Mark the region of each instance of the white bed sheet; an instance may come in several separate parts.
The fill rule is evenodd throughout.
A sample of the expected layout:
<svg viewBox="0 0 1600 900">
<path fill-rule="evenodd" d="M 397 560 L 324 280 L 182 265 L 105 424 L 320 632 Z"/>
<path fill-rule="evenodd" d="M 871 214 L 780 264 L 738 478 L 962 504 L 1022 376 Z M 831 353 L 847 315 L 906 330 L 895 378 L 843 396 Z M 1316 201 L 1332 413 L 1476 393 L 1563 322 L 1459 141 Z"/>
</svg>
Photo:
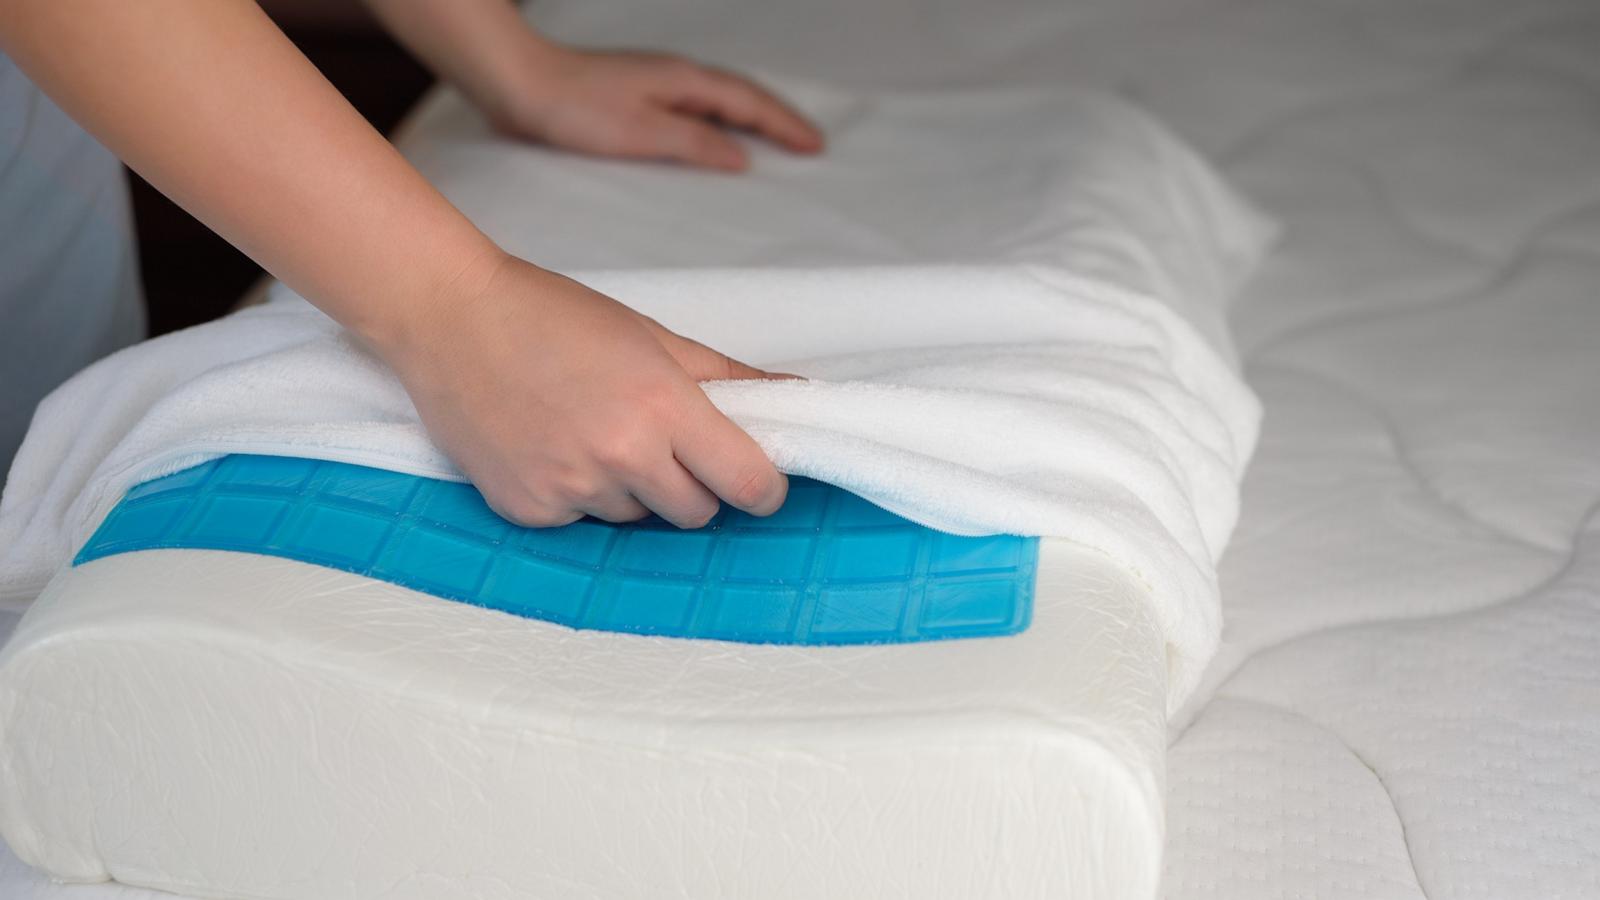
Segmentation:
<svg viewBox="0 0 1600 900">
<path fill-rule="evenodd" d="M 865 4 L 766 4 L 735 23 L 716 13 L 723 0 L 687 0 L 619 15 L 612 3 L 547 4 L 555 33 L 589 43 L 627 43 L 637 35 L 672 35 L 672 46 L 732 65 L 894 87 L 1006 82 L 1111 87 L 1139 101 L 1207 153 L 1287 228 L 1282 251 L 1235 309 L 1235 334 L 1267 411 L 1262 448 L 1246 484 L 1242 527 L 1223 565 L 1225 645 L 1198 700 L 1179 718 L 1169 760 L 1168 897 L 1393 896 L 1413 898 L 1600 896 L 1600 453 L 1600 41 L 1600 8 L 1585 0 L 1286 0 L 1092 0 L 931 6 L 911 0 Z"/>
<path fill-rule="evenodd" d="M 836 77 L 904 84 L 952 82 L 967 77 L 1113 86 L 1135 97 L 1221 162 L 1228 173 L 1289 227 L 1283 253 L 1236 311 L 1235 330 L 1268 414 L 1238 536 L 1222 567 L 1227 628 L 1208 703 L 1195 705 L 1170 749 L 1167 897 L 1592 897 L 1600 888 L 1600 522 L 1600 114 L 1600 8 L 1584 0 L 1431 0 L 1083 2 L 1008 17 L 988 3 L 962 21 L 910 16 L 904 3 L 874 4 L 846 28 L 808 4 L 771 4 L 765 15 L 795 17 L 790 29 L 837 31 Z M 807 74 L 806 66 L 684 13 L 638 10 L 620 24 L 594 3 L 553 23 L 561 34 L 613 43 L 675 27 L 687 48 L 722 62 Z M 0 897 L 100 899 L 148 896 L 116 887 L 52 890 L 11 862 L 0 863 Z M 914 64 L 879 52 L 910 20 L 938 51 Z"/>
<path fill-rule="evenodd" d="M 128 554 L 57 573 L 4 651 L 4 834 L 20 857 L 74 880 L 104 879 L 235 897 L 750 897 L 1151 897 L 1160 873 L 1165 712 L 1216 638 L 1196 617 L 1200 639 L 1168 653 L 1150 629 L 1183 597 L 1162 587 L 1158 536 L 1136 534 L 1123 519 L 1107 544 L 1044 542 L 1033 625 L 1015 638 L 904 647 L 768 648 L 568 631 L 304 564 L 207 550 Z M 1187 151 L 1126 107 L 1056 91 L 808 97 L 834 138 L 827 161 L 760 157 L 757 173 L 737 178 L 559 156 L 459 128 L 460 102 L 439 104 L 423 169 L 496 237 L 556 266 L 766 262 L 760 276 L 596 273 L 593 284 L 756 364 L 829 352 L 907 347 L 1022 343 L 996 360 L 1024 367 L 1055 321 L 1084 342 L 1073 359 L 1135 346 L 1162 309 L 1136 312 L 1125 329 L 1098 328 L 1104 311 L 1017 277 L 1061 263 L 1193 309 L 1196 328 L 1223 332 L 1224 309 L 1260 233 Z M 301 323 L 292 302 L 164 340 L 199 339 L 193 357 L 273 346 L 272 328 L 316 342 L 327 323 Z M 305 382 L 353 384 L 348 421 L 405 421 L 404 397 L 354 364 Z M 1232 467 L 1192 504 L 1216 524 L 1200 554 L 1220 549 L 1238 503 Z M 1253 443 L 1255 404 L 1234 388 L 1237 431 L 1215 430 L 1206 472 Z M 838 258 L 936 260 L 936 270 L 833 267 L 788 278 L 772 265 L 825 265 Z M 399 427 L 358 448 L 357 461 L 418 466 Z M 92 467 L 105 452 L 91 425 L 44 428 L 34 438 L 63 437 Z M 994 254 L 1038 267 L 975 280 L 951 258 Z M 1041 462 L 1084 464 L 1090 445 L 1072 435 L 1043 439 Z M 1151 353 L 1164 366 L 1215 360 L 1198 341 L 1161 341 Z M 133 354 L 119 386 L 169 383 L 169 365 L 141 371 Z M 993 421 L 981 434 L 1008 434 L 1005 399 L 970 412 Z M 233 410 L 226 391 L 220 404 L 187 396 L 183 410 Z M 1197 431 L 1213 420 L 1194 408 L 1170 416 Z M 1164 483 L 1155 468 L 1128 481 L 1141 493 Z M 273 380 L 271 395 L 300 397 L 300 381 Z M 145 445 L 169 456 L 186 429 Z M 1152 378 L 1115 406 L 1164 389 Z M 1081 468 L 1064 480 L 1075 493 L 1093 480 Z M 318 371 L 315 353 L 300 356 L 294 375 Z M 933 413 L 946 430 L 970 413 Z M 1121 471 L 1139 448 L 1107 454 Z M 968 397 L 974 356 L 963 351 Z M 1111 507 L 1086 499 L 1067 512 Z"/>
</svg>

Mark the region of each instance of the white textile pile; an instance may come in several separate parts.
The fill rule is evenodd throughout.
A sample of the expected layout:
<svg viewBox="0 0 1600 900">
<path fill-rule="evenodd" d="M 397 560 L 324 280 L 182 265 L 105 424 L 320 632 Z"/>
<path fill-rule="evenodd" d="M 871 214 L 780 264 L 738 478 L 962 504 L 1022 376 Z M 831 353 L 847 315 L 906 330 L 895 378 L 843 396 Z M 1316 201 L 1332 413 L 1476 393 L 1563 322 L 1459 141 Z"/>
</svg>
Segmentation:
<svg viewBox="0 0 1600 900">
<path fill-rule="evenodd" d="M 1066 538 L 1105 553 L 1150 587 L 1169 646 L 1170 705 L 1186 697 L 1215 646 L 1220 625 L 1214 567 L 1237 517 L 1238 481 L 1254 444 L 1258 406 L 1235 372 L 1222 322 L 1225 302 L 1255 264 L 1271 228 L 1153 121 L 1108 98 L 1037 92 L 852 98 L 803 92 L 833 136 L 828 154 L 818 161 L 761 156 L 754 173 L 741 179 L 545 157 L 537 171 L 570 191 L 616 191 L 635 178 L 649 189 L 627 194 L 630 208 L 666 210 L 694 203 L 712 228 L 721 204 L 763 204 L 773 212 L 770 232 L 746 236 L 739 267 L 606 269 L 573 274 L 675 329 L 756 364 L 781 365 L 810 381 L 713 383 L 706 390 L 786 471 L 831 481 L 928 526 L 959 533 L 1020 533 Z M 140 481 L 226 452 L 315 456 L 437 477 L 460 477 L 428 439 L 403 391 L 385 368 L 303 300 L 282 296 L 267 306 L 133 348 L 86 371 L 44 403 L 7 483 L 0 520 L 0 592 L 26 602 L 68 560 L 126 488 Z M 647 212 L 634 220 L 668 243 L 718 242 L 719 236 L 650 222 Z"/>
</svg>

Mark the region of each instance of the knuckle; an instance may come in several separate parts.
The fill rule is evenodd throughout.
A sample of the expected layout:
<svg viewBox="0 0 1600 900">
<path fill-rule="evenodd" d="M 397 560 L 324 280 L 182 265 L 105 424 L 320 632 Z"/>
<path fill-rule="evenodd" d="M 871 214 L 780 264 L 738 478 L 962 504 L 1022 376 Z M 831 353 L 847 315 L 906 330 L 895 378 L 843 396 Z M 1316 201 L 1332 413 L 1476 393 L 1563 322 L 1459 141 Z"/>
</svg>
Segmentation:
<svg viewBox="0 0 1600 900">
<path fill-rule="evenodd" d="M 602 478 L 590 473 L 572 472 L 560 478 L 556 485 L 557 492 L 570 504 L 581 506 L 589 505 L 603 498 L 607 490 Z"/>
<path fill-rule="evenodd" d="M 660 432 L 665 424 L 678 420 L 683 415 L 685 392 L 663 382 L 654 382 L 636 396 L 635 403 L 637 414 L 631 423 L 640 433 L 641 438 Z M 692 382 L 687 382 L 688 389 L 699 390 Z"/>
<path fill-rule="evenodd" d="M 643 465 L 647 455 L 647 442 L 643 429 L 636 425 L 631 424 L 607 429 L 598 434 L 593 451 L 594 458 L 602 467 L 615 472 L 633 472 Z"/>
<path fill-rule="evenodd" d="M 565 522 L 557 521 L 559 515 L 556 511 L 544 504 L 529 497 L 521 496 L 502 500 L 494 504 L 495 510 L 504 518 L 521 527 L 547 527 Z"/>
<path fill-rule="evenodd" d="M 623 522 L 633 522 L 642 520 L 647 518 L 652 514 L 648 508 L 635 504 L 622 511 L 614 521 Z"/>
<path fill-rule="evenodd" d="M 583 512 L 576 510 L 569 510 L 551 514 L 546 521 L 539 526 L 548 528 L 564 526 L 583 518 Z"/>
</svg>

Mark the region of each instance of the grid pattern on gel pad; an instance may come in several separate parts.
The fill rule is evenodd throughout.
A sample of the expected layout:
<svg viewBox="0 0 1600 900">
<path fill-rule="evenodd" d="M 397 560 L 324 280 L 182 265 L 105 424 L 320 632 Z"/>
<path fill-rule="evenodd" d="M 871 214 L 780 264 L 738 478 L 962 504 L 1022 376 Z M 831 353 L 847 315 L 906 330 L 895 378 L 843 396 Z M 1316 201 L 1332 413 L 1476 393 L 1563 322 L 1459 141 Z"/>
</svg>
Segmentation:
<svg viewBox="0 0 1600 900">
<path fill-rule="evenodd" d="M 725 506 L 704 528 L 682 531 L 656 518 L 620 525 L 588 519 L 558 528 L 522 528 L 497 516 L 471 485 L 336 462 L 277 456 L 229 455 L 130 488 L 76 557 L 75 565 L 118 553 L 169 548 L 200 548 L 271 555 L 353 572 L 437 596 L 575 628 L 755 643 L 842 645 L 1003 636 L 1024 631 L 1031 618 L 1038 539 L 1008 535 L 973 537 L 946 534 L 915 524 L 842 489 L 810 479 L 791 478 L 789 497 L 778 513 L 761 519 Z"/>
</svg>

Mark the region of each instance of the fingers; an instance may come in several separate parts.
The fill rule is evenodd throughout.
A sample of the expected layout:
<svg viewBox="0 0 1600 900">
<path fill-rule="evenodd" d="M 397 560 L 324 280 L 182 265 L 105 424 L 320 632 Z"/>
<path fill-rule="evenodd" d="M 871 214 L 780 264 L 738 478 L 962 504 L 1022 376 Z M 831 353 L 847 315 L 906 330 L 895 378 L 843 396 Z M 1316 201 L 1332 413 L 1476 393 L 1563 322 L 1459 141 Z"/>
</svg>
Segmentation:
<svg viewBox="0 0 1600 900">
<path fill-rule="evenodd" d="M 802 381 L 807 380 L 802 376 L 791 373 L 769 371 L 753 367 L 733 359 L 724 357 L 729 374 L 720 378 L 714 378 L 696 379 L 705 381 L 714 380 L 759 380 Z"/>
<path fill-rule="evenodd" d="M 799 375 L 766 371 L 731 358 L 696 342 L 686 341 L 690 346 L 684 350 L 684 357 L 678 361 L 695 381 L 732 380 L 803 380 Z"/>
<path fill-rule="evenodd" d="M 702 395 L 695 415 L 682 425 L 674 436 L 672 451 L 683 467 L 708 489 L 736 508 L 755 515 L 769 515 L 781 506 L 786 496 L 787 481 L 752 438 L 725 416 Z"/>
<path fill-rule="evenodd" d="M 643 131 L 646 146 L 641 148 L 641 153 L 697 166 L 726 171 L 740 171 L 748 167 L 748 158 L 744 150 L 733 137 L 704 120 L 659 109 L 648 116 Z"/>
<path fill-rule="evenodd" d="M 553 505 L 529 499 L 522 495 L 513 492 L 508 500 L 501 492 L 481 483 L 480 488 L 487 503 L 499 516 L 519 526 L 531 528 L 543 528 L 564 526 L 581 518 L 584 514 L 568 505 Z"/>
<path fill-rule="evenodd" d="M 669 347 L 669 351 L 694 381 L 729 380 L 750 380 L 788 377 L 775 375 L 731 358 L 695 341 L 679 338 L 681 345 Z"/>
<path fill-rule="evenodd" d="M 643 122 L 647 146 L 640 152 L 703 167 L 729 171 L 741 171 L 748 166 L 748 156 L 737 141 L 704 118 L 713 117 L 719 122 L 755 133 L 791 151 L 806 154 L 820 152 L 825 141 L 821 131 L 795 109 L 764 88 L 738 75 L 689 64 L 683 66 L 671 109 L 661 109 Z"/>
<path fill-rule="evenodd" d="M 696 67 L 686 86 L 685 108 L 698 114 L 710 114 L 729 124 L 758 134 L 793 152 L 816 153 L 823 149 L 824 139 L 821 130 L 784 101 L 756 83 L 739 75 L 704 67 Z"/>
<path fill-rule="evenodd" d="M 663 519 L 678 527 L 690 529 L 702 527 L 712 520 L 720 508 L 720 502 L 714 494 L 698 481 L 675 459 L 670 457 L 657 468 L 649 480 L 640 480 L 631 485 L 632 492 L 647 506 Z"/>
<path fill-rule="evenodd" d="M 637 521 L 653 513 L 679 528 L 692 529 L 703 527 L 716 516 L 722 501 L 756 515 L 768 515 L 782 505 L 788 484 L 752 439 L 702 397 L 691 414 L 697 421 L 683 433 L 670 452 L 665 449 L 644 459 L 616 460 L 589 480 L 594 489 L 563 491 L 544 500 L 532 499 L 526 492 L 516 492 L 523 500 L 506 504 L 490 499 L 490 505 L 503 517 L 524 527 L 552 527 L 565 525 L 587 515 L 610 522 Z"/>
<path fill-rule="evenodd" d="M 650 411 L 637 412 L 627 427 L 600 429 L 578 446 L 577 463 L 546 465 L 545 477 L 537 480 L 511 478 L 511 489 L 501 490 L 484 481 L 478 482 L 491 506 L 505 519 L 526 527 L 559 527 L 586 515 L 612 522 L 630 522 L 654 513 L 679 528 L 700 528 L 715 518 L 723 501 L 753 515 L 768 515 L 783 505 L 788 483 L 749 435 L 724 416 L 693 382 L 685 380 Z"/>
<path fill-rule="evenodd" d="M 583 513 L 610 522 L 626 522 L 635 521 L 647 517 L 651 511 L 630 493 L 619 488 L 586 498 L 577 506 Z"/>
</svg>

